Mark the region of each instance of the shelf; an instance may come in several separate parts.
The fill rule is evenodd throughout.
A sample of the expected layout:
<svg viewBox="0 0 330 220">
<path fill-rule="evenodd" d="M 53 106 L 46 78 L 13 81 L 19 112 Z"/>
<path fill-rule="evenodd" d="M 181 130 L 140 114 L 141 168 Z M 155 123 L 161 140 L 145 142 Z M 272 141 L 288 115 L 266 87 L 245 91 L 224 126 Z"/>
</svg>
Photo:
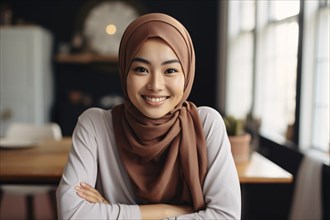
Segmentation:
<svg viewBox="0 0 330 220">
<path fill-rule="evenodd" d="M 61 63 L 79 63 L 83 64 L 96 63 L 114 63 L 118 62 L 118 57 L 114 56 L 110 56 L 91 54 L 86 54 L 88 53 L 84 54 L 59 54 L 55 56 L 55 61 Z"/>
</svg>

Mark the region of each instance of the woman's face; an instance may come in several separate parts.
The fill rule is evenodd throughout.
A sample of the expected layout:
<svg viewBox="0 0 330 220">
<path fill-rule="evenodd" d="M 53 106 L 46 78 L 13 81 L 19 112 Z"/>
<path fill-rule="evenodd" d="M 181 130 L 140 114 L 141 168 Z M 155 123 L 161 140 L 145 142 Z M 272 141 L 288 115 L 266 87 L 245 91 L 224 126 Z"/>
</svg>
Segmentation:
<svg viewBox="0 0 330 220">
<path fill-rule="evenodd" d="M 179 60 L 171 48 L 161 39 L 153 38 L 144 42 L 136 54 L 131 63 L 127 78 L 127 89 L 128 97 L 137 109 L 138 109 L 146 116 L 154 119 L 162 117 L 175 108 L 182 98 L 184 90 L 184 74 Z"/>
</svg>

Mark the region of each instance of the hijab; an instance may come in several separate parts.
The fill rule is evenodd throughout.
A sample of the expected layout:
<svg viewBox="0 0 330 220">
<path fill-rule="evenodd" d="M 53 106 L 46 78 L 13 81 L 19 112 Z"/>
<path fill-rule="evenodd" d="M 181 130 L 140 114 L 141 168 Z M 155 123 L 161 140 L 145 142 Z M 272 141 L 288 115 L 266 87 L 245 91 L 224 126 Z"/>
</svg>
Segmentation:
<svg viewBox="0 0 330 220">
<path fill-rule="evenodd" d="M 192 88 L 195 71 L 195 57 L 193 45 L 189 34 L 183 25 L 173 18 L 167 15 L 159 13 L 151 13 L 139 17 L 127 27 L 122 38 L 119 50 L 119 63 L 121 82 L 124 95 L 124 103 L 116 106 L 112 110 L 112 114 L 115 137 L 121 159 L 131 181 L 138 203 L 143 204 L 162 203 L 184 205 L 192 205 L 196 211 L 205 208 L 205 203 L 202 188 L 207 170 L 207 150 L 202 126 L 199 117 L 196 106 L 187 100 Z M 159 38 L 169 45 L 180 61 L 184 74 L 184 93 L 182 99 L 176 107 L 163 117 L 156 119 L 149 118 L 142 114 L 131 102 L 127 94 L 127 77 L 132 60 L 143 43 L 150 38 Z"/>
</svg>

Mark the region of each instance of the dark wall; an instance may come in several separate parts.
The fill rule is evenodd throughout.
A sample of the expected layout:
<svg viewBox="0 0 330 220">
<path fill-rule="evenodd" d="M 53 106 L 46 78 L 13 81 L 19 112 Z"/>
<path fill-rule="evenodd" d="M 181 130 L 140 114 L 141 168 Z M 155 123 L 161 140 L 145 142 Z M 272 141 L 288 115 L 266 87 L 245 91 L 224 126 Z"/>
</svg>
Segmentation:
<svg viewBox="0 0 330 220">
<path fill-rule="evenodd" d="M 193 90 L 191 94 L 190 99 L 198 105 L 204 105 L 215 106 L 215 86 L 217 51 L 217 33 L 218 1 L 210 0 L 164 0 L 160 1 L 148 0 L 133 1 L 139 4 L 145 13 L 152 12 L 163 12 L 173 16 L 183 23 L 190 33 L 194 43 L 196 55 L 196 77 Z M 70 42 L 74 34 L 78 16 L 84 6 L 89 1 L 83 0 L 71 0 L 67 1 L 63 0 L 2 0 L 2 4 L 8 4 L 12 8 L 14 16 L 13 21 L 15 23 L 23 21 L 41 25 L 53 33 L 55 42 L 54 48 L 55 52 L 59 42 Z"/>
<path fill-rule="evenodd" d="M 178 19 L 187 29 L 191 35 L 194 44 L 196 56 L 196 74 L 193 88 L 189 99 L 199 106 L 204 105 L 215 107 L 216 97 L 216 74 L 218 18 L 218 1 L 212 0 L 164 0 L 160 1 L 150 0 L 133 0 L 132 3 L 139 6 L 142 13 L 157 12 L 161 12 L 166 13 Z M 118 67 L 113 65 L 105 68 L 99 68 L 95 66 L 89 66 L 62 64 L 54 62 L 54 75 L 56 94 L 52 116 L 53 120 L 59 123 L 63 129 L 65 135 L 70 135 L 73 129 L 78 115 L 86 108 L 90 106 L 71 106 L 67 99 L 72 90 L 79 90 L 90 95 L 94 101 L 89 104 L 93 106 L 97 105 L 102 93 L 105 95 L 112 93 L 121 94 L 118 90 L 119 80 L 114 74 L 118 73 Z M 54 56 L 58 50 L 59 43 L 63 42 L 70 43 L 76 31 L 76 28 L 84 8 L 94 0 L 3 0 L 1 4 L 6 4 L 10 6 L 13 12 L 12 23 L 34 23 L 42 26 L 47 29 L 53 34 L 54 42 Z"/>
</svg>

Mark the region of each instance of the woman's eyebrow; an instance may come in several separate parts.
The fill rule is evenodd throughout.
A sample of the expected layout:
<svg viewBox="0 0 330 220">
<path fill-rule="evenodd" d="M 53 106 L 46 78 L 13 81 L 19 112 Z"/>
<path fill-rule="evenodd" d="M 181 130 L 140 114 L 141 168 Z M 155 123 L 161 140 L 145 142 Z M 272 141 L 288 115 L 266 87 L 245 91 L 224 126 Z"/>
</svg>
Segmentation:
<svg viewBox="0 0 330 220">
<path fill-rule="evenodd" d="M 169 60 L 162 63 L 162 65 L 165 65 L 173 63 L 179 63 L 180 65 L 180 61 L 176 59 L 171 59 L 173 60 Z"/>
<path fill-rule="evenodd" d="M 151 62 L 143 58 L 137 57 L 135 58 L 134 59 L 133 57 L 132 62 L 137 61 L 135 62 L 140 62 L 150 65 L 151 63 Z M 165 61 L 160 65 L 165 65 L 173 63 L 179 63 L 180 65 L 180 61 L 176 59 L 172 59 L 170 60 Z"/>
<path fill-rule="evenodd" d="M 137 58 L 133 58 L 132 61 L 133 63 L 135 61 L 144 63 L 149 64 L 150 64 L 152 63 L 147 60 L 142 58 L 136 57 Z"/>
</svg>

